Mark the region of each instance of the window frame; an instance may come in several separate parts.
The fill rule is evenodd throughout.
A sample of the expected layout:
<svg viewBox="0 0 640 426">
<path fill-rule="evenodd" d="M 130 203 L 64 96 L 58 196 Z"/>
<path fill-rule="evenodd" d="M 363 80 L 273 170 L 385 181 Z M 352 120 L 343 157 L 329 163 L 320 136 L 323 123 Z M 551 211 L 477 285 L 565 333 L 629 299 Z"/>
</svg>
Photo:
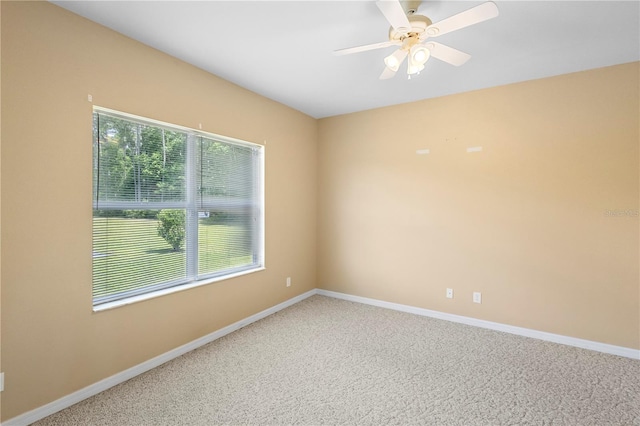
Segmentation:
<svg viewBox="0 0 640 426">
<path fill-rule="evenodd" d="M 264 270 L 265 264 L 265 146 L 263 145 L 135 115 L 94 105 L 92 109 L 92 121 L 95 114 L 103 113 L 115 118 L 147 126 L 153 126 L 173 132 L 184 132 L 187 136 L 185 151 L 186 156 L 185 167 L 185 200 L 161 202 L 112 201 L 98 200 L 92 194 L 92 241 L 94 236 L 93 223 L 93 213 L 97 210 L 143 210 L 184 209 L 186 213 L 185 232 L 191 237 L 186 239 L 185 249 L 186 253 L 186 278 L 146 286 L 120 293 L 120 296 L 94 296 L 94 266 L 92 260 L 92 303 L 94 312 L 100 311 L 196 287 L 213 283 Z M 253 264 L 234 267 L 201 275 L 198 270 L 198 243 L 199 195 L 196 176 L 198 170 L 196 164 L 198 137 L 226 144 L 251 148 L 253 152 L 258 154 L 257 170 L 253 169 L 253 179 L 257 179 L 257 198 L 251 206 L 258 209 L 256 230 L 252 241 Z M 96 174 L 96 164 L 92 165 L 92 176 Z M 92 192 L 95 188 L 95 179 L 92 179 Z M 96 143 L 95 135 L 92 135 L 92 144 Z M 207 206 L 206 210 L 213 209 Z"/>
</svg>

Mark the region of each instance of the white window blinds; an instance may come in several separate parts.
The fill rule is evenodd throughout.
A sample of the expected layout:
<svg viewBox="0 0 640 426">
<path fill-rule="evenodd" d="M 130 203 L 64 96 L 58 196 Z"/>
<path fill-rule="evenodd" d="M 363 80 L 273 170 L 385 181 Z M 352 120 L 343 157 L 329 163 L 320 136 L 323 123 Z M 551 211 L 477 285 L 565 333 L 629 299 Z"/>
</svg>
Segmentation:
<svg viewBox="0 0 640 426">
<path fill-rule="evenodd" d="M 262 267 L 263 263 L 263 148 L 257 145 L 140 118 L 95 107 L 94 112 L 93 200 L 93 297 L 95 305 L 209 278 L 221 277 Z"/>
</svg>

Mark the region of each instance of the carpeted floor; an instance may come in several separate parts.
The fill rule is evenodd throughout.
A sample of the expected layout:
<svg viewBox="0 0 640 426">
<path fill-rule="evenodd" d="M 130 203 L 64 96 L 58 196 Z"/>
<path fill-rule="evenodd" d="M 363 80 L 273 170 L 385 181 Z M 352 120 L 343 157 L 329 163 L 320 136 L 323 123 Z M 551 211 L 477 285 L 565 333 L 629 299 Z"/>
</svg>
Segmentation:
<svg viewBox="0 0 640 426">
<path fill-rule="evenodd" d="M 509 425 L 640 425 L 640 361 L 350 302 L 317 295 L 38 422 L 37 426 L 56 425 L 137 425 L 296 424 L 309 425 L 332 424 Z"/>
</svg>

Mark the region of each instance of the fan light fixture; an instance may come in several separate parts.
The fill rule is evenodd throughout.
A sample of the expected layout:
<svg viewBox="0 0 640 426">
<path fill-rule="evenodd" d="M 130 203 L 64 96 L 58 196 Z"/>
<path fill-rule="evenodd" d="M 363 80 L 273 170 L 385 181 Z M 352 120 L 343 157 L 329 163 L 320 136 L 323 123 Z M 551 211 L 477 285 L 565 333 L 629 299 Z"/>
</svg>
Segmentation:
<svg viewBox="0 0 640 426">
<path fill-rule="evenodd" d="M 407 72 L 409 79 L 412 74 L 417 74 L 425 68 L 424 64 L 426 63 L 430 56 L 430 51 L 423 45 L 415 45 L 410 48 Z"/>
<path fill-rule="evenodd" d="M 388 69 L 395 73 L 397 71 L 407 55 L 407 51 L 403 49 L 398 49 L 392 54 L 384 58 L 384 62 Z"/>
<path fill-rule="evenodd" d="M 384 62 L 387 67 L 389 67 L 390 70 L 394 71 L 398 71 L 398 68 L 400 68 L 400 61 L 398 61 L 398 57 L 397 59 L 394 54 L 392 54 L 384 58 Z"/>
<path fill-rule="evenodd" d="M 409 62 L 407 70 L 408 75 L 417 74 L 425 68 L 426 67 L 422 64 L 414 63 L 413 61 L 409 61 Z"/>
<path fill-rule="evenodd" d="M 419 64 L 424 65 L 430 57 L 430 51 L 423 45 L 416 45 L 411 48 L 411 52 L 410 52 L 413 62 Z"/>
<path fill-rule="evenodd" d="M 395 72 L 396 71 L 398 70 L 400 64 L 398 60 L 394 54 L 384 57 L 384 61 L 387 67 Z"/>
</svg>

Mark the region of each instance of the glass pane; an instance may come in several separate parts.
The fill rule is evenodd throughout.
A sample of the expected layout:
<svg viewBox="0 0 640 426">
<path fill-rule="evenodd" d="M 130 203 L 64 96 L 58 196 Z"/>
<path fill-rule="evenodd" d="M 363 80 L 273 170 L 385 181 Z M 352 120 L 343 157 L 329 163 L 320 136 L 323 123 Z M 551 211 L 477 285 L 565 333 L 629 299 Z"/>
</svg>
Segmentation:
<svg viewBox="0 0 640 426">
<path fill-rule="evenodd" d="M 245 213 L 232 213 L 209 211 L 200 211 L 198 223 L 198 274 L 206 276 L 230 269 L 240 268 L 255 265 L 256 261 L 254 254 L 255 246 L 253 237 L 257 228 L 254 216 L 250 211 Z"/>
<path fill-rule="evenodd" d="M 200 137 L 199 144 L 198 169 L 199 205 L 202 209 L 211 208 L 236 208 L 245 209 L 252 206 L 258 184 L 255 171 L 256 157 L 252 148 L 244 146 L 234 145 Z"/>
<path fill-rule="evenodd" d="M 142 124 L 99 113 L 94 113 L 94 171 L 94 201 L 126 201 L 138 203 L 172 201 L 183 201 L 185 197 L 185 172 L 187 135 L 183 132 L 169 130 L 155 126 Z"/>
<path fill-rule="evenodd" d="M 166 210 L 94 210 L 93 225 L 93 297 L 101 300 L 122 298 L 123 294 L 130 295 L 145 292 L 158 285 L 167 286 L 186 281 L 185 222 L 185 210 L 179 209 Z"/>
</svg>

